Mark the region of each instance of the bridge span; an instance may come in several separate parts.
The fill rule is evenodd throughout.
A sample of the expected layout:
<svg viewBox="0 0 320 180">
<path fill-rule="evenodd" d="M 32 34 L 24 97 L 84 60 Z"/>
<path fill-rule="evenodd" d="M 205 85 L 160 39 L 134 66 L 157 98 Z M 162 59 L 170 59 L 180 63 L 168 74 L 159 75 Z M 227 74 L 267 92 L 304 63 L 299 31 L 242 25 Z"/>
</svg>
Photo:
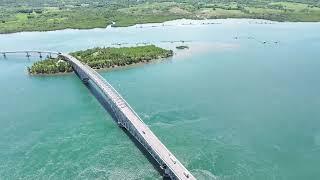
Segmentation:
<svg viewBox="0 0 320 180">
<path fill-rule="evenodd" d="M 170 177 L 171 179 L 188 180 L 194 180 L 195 178 L 166 147 L 155 135 L 119 93 L 98 73 L 89 66 L 84 64 L 74 57 L 70 55 L 57 52 L 52 52 L 62 59 L 70 63 L 75 71 L 78 75 L 81 80 L 85 83 L 92 82 L 96 85 L 106 98 L 107 103 L 117 122 L 119 126 L 125 128 L 145 149 L 154 159 L 160 166 L 160 168 L 164 170 L 164 175 Z M 51 52 L 32 51 L 32 52 L 39 53 L 51 53 Z M 22 51 L 16 53 L 30 53 L 31 51 L 23 51 Z M 0 52 L 0 53 L 4 54 L 9 52 Z"/>
</svg>

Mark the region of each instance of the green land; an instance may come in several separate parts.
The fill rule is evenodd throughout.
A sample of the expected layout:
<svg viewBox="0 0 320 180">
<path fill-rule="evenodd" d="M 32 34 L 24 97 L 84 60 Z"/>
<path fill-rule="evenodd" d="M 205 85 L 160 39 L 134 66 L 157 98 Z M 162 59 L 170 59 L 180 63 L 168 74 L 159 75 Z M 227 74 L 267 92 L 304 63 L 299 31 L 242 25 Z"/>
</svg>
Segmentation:
<svg viewBox="0 0 320 180">
<path fill-rule="evenodd" d="M 247 18 L 264 19 L 278 21 L 290 21 L 294 22 L 299 21 L 320 21 L 320 0 L 254 0 L 250 1 L 246 0 L 233 1 L 227 0 L 175 0 L 171 1 L 155 0 L 143 0 L 139 1 L 121 0 L 94 0 L 90 1 L 84 0 L 32 0 L 18 1 L 0 0 L 0 33 L 11 33 L 25 31 L 40 31 L 57 30 L 70 28 L 79 29 L 102 28 L 111 25 L 116 27 L 123 26 L 127 26 L 144 23 L 162 22 L 181 18 L 198 19 L 238 18 Z"/>
<path fill-rule="evenodd" d="M 165 58 L 169 57 L 173 55 L 173 51 L 160 48 L 153 45 L 146 45 L 148 46 L 129 47 L 113 48 L 115 47 L 100 48 L 96 48 L 70 53 L 73 56 L 77 58 L 77 59 L 95 69 L 100 69 L 111 68 L 139 63 L 145 63 L 151 60 Z M 70 64 L 58 58 L 49 58 L 44 60 L 36 62 L 30 67 L 28 67 L 28 72 L 31 74 L 50 74 L 65 73 L 72 72 L 73 70 Z"/>
<path fill-rule="evenodd" d="M 182 46 L 176 46 L 176 49 L 189 49 L 189 47 L 184 45 L 180 45 Z"/>
</svg>

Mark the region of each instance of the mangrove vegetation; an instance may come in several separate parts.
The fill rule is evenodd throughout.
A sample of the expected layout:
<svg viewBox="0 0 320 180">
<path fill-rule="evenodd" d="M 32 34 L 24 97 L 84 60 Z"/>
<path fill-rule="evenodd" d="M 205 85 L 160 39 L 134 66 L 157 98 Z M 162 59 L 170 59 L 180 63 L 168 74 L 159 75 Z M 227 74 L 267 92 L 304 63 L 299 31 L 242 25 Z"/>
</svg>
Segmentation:
<svg viewBox="0 0 320 180">
<path fill-rule="evenodd" d="M 35 62 L 31 67 L 28 67 L 28 70 L 29 74 L 50 74 L 63 73 L 72 72 L 73 70 L 70 64 L 58 58 L 49 58 L 42 61 Z"/>
<path fill-rule="evenodd" d="M 153 45 L 146 45 L 148 46 L 127 47 L 123 47 L 119 48 L 111 47 L 98 48 L 88 49 L 83 51 L 79 51 L 71 53 L 70 54 L 75 57 L 82 62 L 86 64 L 95 69 L 113 68 L 116 67 L 129 65 L 139 63 L 145 63 L 155 59 L 167 58 L 173 55 L 173 51 L 160 48 Z M 44 60 L 36 62 L 30 67 L 28 67 L 28 72 L 31 74 L 51 74 L 72 72 L 73 70 L 70 64 L 58 58 L 49 58 Z"/>
<path fill-rule="evenodd" d="M 176 46 L 176 49 L 181 49 L 179 50 L 184 49 L 189 49 L 189 47 L 185 45 L 179 45 L 181 46 Z"/>
</svg>

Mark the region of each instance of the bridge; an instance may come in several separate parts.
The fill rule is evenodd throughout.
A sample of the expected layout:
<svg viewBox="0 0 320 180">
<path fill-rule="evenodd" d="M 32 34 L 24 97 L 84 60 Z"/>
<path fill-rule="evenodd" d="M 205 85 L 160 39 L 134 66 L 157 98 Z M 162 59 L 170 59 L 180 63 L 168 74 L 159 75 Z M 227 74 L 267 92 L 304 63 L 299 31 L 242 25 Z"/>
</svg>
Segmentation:
<svg viewBox="0 0 320 180">
<path fill-rule="evenodd" d="M 74 57 L 70 55 L 57 52 L 26 51 L 18 51 L 14 52 L 0 52 L 0 54 L 4 55 L 11 53 L 24 53 L 28 56 L 32 53 L 53 54 L 64 60 L 72 65 L 74 71 L 78 76 L 84 83 L 88 83 L 90 80 L 100 90 L 105 97 L 106 104 L 110 107 L 107 108 L 110 109 L 112 114 L 115 118 L 119 126 L 123 128 L 131 134 L 143 147 L 153 158 L 159 165 L 164 172 L 164 176 L 170 177 L 171 179 L 186 180 L 194 180 L 195 178 L 166 147 L 156 136 L 142 120 L 139 116 L 116 90 L 98 73 L 90 67 L 88 65 L 84 64 Z"/>
<path fill-rule="evenodd" d="M 0 54 L 2 54 L 5 59 L 7 56 L 7 54 L 18 54 L 25 53 L 28 58 L 31 56 L 31 53 L 35 53 L 39 54 L 40 59 L 41 58 L 43 57 L 42 54 L 47 54 L 49 58 L 50 57 L 53 55 L 58 55 L 59 53 L 60 52 L 44 51 L 8 51 L 4 52 L 0 52 Z"/>
</svg>

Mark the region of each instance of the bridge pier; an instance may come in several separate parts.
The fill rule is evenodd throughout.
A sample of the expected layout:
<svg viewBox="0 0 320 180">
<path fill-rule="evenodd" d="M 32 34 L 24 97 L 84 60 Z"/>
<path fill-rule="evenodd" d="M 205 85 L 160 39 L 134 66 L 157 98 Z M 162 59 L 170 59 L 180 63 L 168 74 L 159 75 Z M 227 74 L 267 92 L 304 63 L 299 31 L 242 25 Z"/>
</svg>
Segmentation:
<svg viewBox="0 0 320 180">
<path fill-rule="evenodd" d="M 29 61 L 29 57 L 30 58 L 32 54 L 36 54 L 38 53 L 40 58 L 42 59 L 44 56 L 45 55 L 47 54 L 47 57 L 52 58 L 53 54 L 54 56 L 58 56 L 62 54 L 60 52 L 48 51 L 35 51 L 31 50 L 31 51 L 24 50 L 22 51 L 0 51 L 0 56 L 4 57 L 6 59 L 8 54 L 25 54 L 25 55 L 28 59 Z M 60 57 L 62 57 L 61 55 Z"/>
<path fill-rule="evenodd" d="M 89 82 L 89 78 L 82 78 L 82 82 L 85 84 L 88 84 Z"/>
<path fill-rule="evenodd" d="M 120 128 L 124 128 L 123 124 L 122 123 L 118 121 L 117 123 Z"/>
</svg>

